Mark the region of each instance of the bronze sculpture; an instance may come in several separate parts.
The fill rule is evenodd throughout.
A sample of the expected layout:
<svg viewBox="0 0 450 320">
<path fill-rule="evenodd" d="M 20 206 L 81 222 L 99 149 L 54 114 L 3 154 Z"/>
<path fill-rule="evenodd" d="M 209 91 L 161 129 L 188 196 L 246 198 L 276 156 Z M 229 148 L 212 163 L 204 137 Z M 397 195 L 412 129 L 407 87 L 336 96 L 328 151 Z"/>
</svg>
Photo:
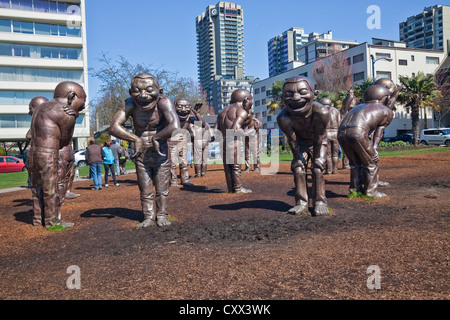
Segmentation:
<svg viewBox="0 0 450 320">
<path fill-rule="evenodd" d="M 341 110 L 340 108 L 341 115 L 341 119 L 343 119 L 349 111 L 351 111 L 354 107 L 358 105 L 357 99 L 352 88 L 348 90 L 346 98 L 343 99 Z M 345 154 L 343 150 L 341 150 L 342 152 L 342 168 L 345 169 L 350 169 L 350 166 L 348 158 Z"/>
<path fill-rule="evenodd" d="M 243 172 L 250 172 L 253 163 L 253 172 L 260 172 L 260 158 L 259 139 L 259 135 L 260 129 L 262 125 L 261 121 L 255 118 L 253 112 L 251 111 L 252 118 L 251 119 L 252 121 L 247 125 L 247 129 L 254 129 L 251 135 L 245 137 L 245 168 Z"/>
<path fill-rule="evenodd" d="M 174 187 L 178 186 L 177 179 L 177 160 L 179 164 L 181 183 L 184 186 L 194 186 L 189 180 L 188 159 L 188 137 L 193 135 L 190 119 L 191 111 L 191 106 L 189 100 L 181 98 L 174 101 L 175 109 L 180 122 L 180 126 L 182 130 L 178 130 L 173 133 L 172 137 L 168 140 L 171 165 L 171 181 L 170 186 Z"/>
<path fill-rule="evenodd" d="M 242 178 L 240 161 L 241 147 L 239 136 L 246 136 L 249 132 L 244 131 L 245 122 L 249 123 L 251 119 L 250 110 L 253 104 L 253 97 L 249 91 L 242 89 L 238 89 L 233 92 L 231 96 L 231 104 L 224 109 L 218 116 L 216 123 L 215 128 L 221 132 L 223 138 L 221 145 L 223 162 L 227 187 L 229 193 L 251 193 L 251 190 L 242 187 Z"/>
<path fill-rule="evenodd" d="M 388 107 L 390 95 L 388 90 L 385 86 L 379 85 L 373 85 L 364 92 L 363 103 L 357 106 L 344 117 L 339 128 L 338 135 L 339 143 L 348 157 L 351 165 L 350 192 L 361 192 L 365 195 L 370 197 L 379 198 L 385 197 L 387 195 L 377 190 L 378 184 L 378 165 L 379 157 L 377 149 L 385 128 L 391 123 L 394 115 L 393 111 Z"/>
<path fill-rule="evenodd" d="M 132 156 L 135 162 L 141 202 L 144 216 L 144 221 L 138 226 L 143 228 L 156 225 L 161 226 L 167 226 L 171 224 L 168 218 L 168 213 L 167 209 L 168 203 L 171 164 L 168 155 L 169 150 L 167 141 L 175 130 L 180 129 L 180 123 L 173 102 L 167 97 L 163 96 L 163 91 L 160 87 L 156 78 L 152 75 L 143 73 L 135 76 L 131 81 L 130 98 L 125 100 L 113 119 L 110 128 L 110 134 L 117 138 L 129 141 L 135 144 L 136 153 Z M 124 126 L 129 117 L 133 118 L 134 133 L 127 131 Z M 153 202 L 154 197 L 156 201 L 156 213 Z M 155 189 L 155 197 L 153 191 L 153 185 Z"/>
<path fill-rule="evenodd" d="M 194 161 L 195 177 L 205 177 L 207 172 L 208 150 L 209 142 L 211 138 L 210 131 L 210 127 L 204 120 L 200 113 L 200 109 L 202 106 L 202 104 L 197 104 L 191 111 L 194 117 L 191 117 L 193 135 L 191 136 L 193 145 L 193 157 Z"/>
<path fill-rule="evenodd" d="M 330 98 L 322 98 L 319 102 L 327 108 L 330 114 L 329 118 L 329 122 L 327 128 L 327 137 L 328 141 L 326 167 L 326 174 L 338 174 L 339 152 L 339 144 L 337 136 L 341 120 L 341 115 L 340 111 L 336 108 Z"/>
<path fill-rule="evenodd" d="M 292 151 L 294 157 L 291 167 L 294 174 L 295 188 L 295 198 L 296 206 L 289 210 L 290 214 L 300 214 L 307 211 L 309 206 L 306 174 L 309 158 L 312 162 L 312 195 L 313 207 L 315 215 L 328 215 L 329 211 L 325 194 L 325 182 L 323 174 L 326 162 L 327 140 L 327 134 L 326 130 L 329 120 L 329 113 L 328 109 L 315 100 L 318 93 L 315 89 L 311 81 L 308 77 L 299 76 L 288 79 L 283 86 L 282 100 L 285 107 L 280 113 L 277 118 L 278 125 L 285 135 Z"/>
<path fill-rule="evenodd" d="M 34 214 L 33 225 L 42 225 L 42 216 L 44 216 L 44 225 L 49 226 L 60 225 L 69 227 L 74 225 L 72 223 L 62 222 L 60 210 L 61 203 L 61 182 L 59 179 L 59 164 L 60 150 L 70 145 L 73 134 L 76 119 L 79 115 L 79 112 L 84 109 L 86 98 L 86 94 L 83 89 L 79 84 L 72 82 L 62 82 L 55 88 L 54 99 L 40 104 L 38 108 L 34 109 L 29 134 L 31 138 L 31 146 L 28 157 L 28 170 L 30 174 L 31 186 L 33 197 L 33 208 Z"/>
</svg>

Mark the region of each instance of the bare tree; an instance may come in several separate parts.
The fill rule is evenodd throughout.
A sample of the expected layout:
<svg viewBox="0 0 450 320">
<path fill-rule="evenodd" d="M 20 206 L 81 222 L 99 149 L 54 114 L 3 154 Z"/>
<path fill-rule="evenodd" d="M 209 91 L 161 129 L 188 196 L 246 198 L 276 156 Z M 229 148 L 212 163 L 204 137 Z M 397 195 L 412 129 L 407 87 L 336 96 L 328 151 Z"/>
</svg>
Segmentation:
<svg viewBox="0 0 450 320">
<path fill-rule="evenodd" d="M 333 48 L 330 55 L 324 58 L 315 61 L 313 67 L 313 77 L 316 83 L 317 89 L 321 91 L 335 92 L 336 93 L 343 91 L 348 91 L 352 86 L 352 67 L 346 54 L 339 49 Z"/>
</svg>

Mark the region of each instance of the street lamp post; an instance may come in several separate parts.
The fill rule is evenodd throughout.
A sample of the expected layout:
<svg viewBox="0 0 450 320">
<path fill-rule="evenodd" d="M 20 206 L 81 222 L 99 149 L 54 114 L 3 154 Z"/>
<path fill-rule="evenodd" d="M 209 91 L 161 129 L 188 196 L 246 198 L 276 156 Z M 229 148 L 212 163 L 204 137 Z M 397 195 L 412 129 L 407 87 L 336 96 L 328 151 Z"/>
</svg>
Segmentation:
<svg viewBox="0 0 450 320">
<path fill-rule="evenodd" d="M 372 71 L 373 79 L 374 83 L 376 81 L 375 76 L 375 63 L 380 60 L 385 60 L 389 62 L 391 62 L 394 60 L 391 58 L 383 57 L 376 59 L 375 59 L 374 55 L 370 55 L 372 62 Z"/>
</svg>

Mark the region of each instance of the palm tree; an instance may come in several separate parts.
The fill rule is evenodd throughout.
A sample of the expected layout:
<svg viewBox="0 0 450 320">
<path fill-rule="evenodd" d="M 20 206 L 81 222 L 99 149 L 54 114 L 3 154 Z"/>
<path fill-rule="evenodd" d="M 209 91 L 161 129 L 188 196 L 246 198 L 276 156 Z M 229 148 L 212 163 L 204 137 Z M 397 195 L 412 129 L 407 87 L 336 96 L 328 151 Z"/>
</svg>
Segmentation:
<svg viewBox="0 0 450 320">
<path fill-rule="evenodd" d="M 275 81 L 272 86 L 270 90 L 271 94 L 271 98 L 272 100 L 265 104 L 268 108 L 269 112 L 269 114 L 275 114 L 283 107 L 282 98 L 282 94 L 283 88 L 285 81 L 283 80 L 279 80 L 281 81 Z"/>
<path fill-rule="evenodd" d="M 411 117 L 413 133 L 413 142 L 417 146 L 420 133 L 420 108 L 431 107 L 435 109 L 438 108 L 438 101 L 441 97 L 441 93 L 436 88 L 434 77 L 430 75 L 426 75 L 422 72 L 420 72 L 414 77 L 400 76 L 400 82 L 404 87 L 399 96 L 398 101 L 411 109 Z"/>
</svg>

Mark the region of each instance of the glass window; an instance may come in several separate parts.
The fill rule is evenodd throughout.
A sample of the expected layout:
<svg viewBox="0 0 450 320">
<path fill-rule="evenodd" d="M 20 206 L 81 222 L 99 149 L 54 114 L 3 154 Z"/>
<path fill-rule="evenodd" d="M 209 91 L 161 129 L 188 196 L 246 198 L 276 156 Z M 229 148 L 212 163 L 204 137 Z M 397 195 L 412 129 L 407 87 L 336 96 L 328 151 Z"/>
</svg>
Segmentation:
<svg viewBox="0 0 450 320">
<path fill-rule="evenodd" d="M 47 0 L 34 0 L 34 9 L 35 11 L 44 12 L 49 12 L 49 1 Z"/>
<path fill-rule="evenodd" d="M 34 32 L 33 23 L 31 22 L 21 22 L 21 32 L 24 34 L 33 34 Z"/>
<path fill-rule="evenodd" d="M 69 27 L 71 28 L 67 28 L 67 35 L 73 37 L 80 37 L 81 35 L 81 28 L 73 27 Z"/>
<path fill-rule="evenodd" d="M 9 9 L 10 7 L 10 0 L 0 0 L 0 8 L 5 8 Z"/>
<path fill-rule="evenodd" d="M 392 80 L 391 73 L 392 72 L 382 71 L 377 71 L 377 79 L 383 78 L 390 79 Z"/>
<path fill-rule="evenodd" d="M 58 2 L 58 13 L 63 14 L 68 14 L 68 7 L 71 5 L 65 2 Z"/>
<path fill-rule="evenodd" d="M 0 91 L 0 105 L 11 105 L 15 104 L 14 93 L 15 92 L 9 91 Z"/>
<path fill-rule="evenodd" d="M 29 115 L 16 115 L 17 124 L 17 128 L 29 128 L 31 124 L 31 116 Z"/>
<path fill-rule="evenodd" d="M 426 57 L 426 64 L 439 64 L 439 57 Z"/>
<path fill-rule="evenodd" d="M 11 32 L 11 20 L 8 20 L 0 19 L 0 32 Z"/>
<path fill-rule="evenodd" d="M 0 67 L 0 81 L 14 81 L 15 78 L 14 69 L 13 67 Z"/>
<path fill-rule="evenodd" d="M 363 53 L 358 55 L 357 55 L 353 57 L 353 64 L 358 63 L 364 61 L 364 55 Z"/>
<path fill-rule="evenodd" d="M 55 1 L 49 1 L 49 12 L 52 13 L 57 13 L 58 11 L 57 6 L 57 2 Z"/>
<path fill-rule="evenodd" d="M 59 26 L 59 36 L 67 36 L 68 27 L 63 25 L 59 25 L 58 28 Z"/>
<path fill-rule="evenodd" d="M 80 114 L 78 118 L 76 120 L 76 127 L 84 127 L 85 125 L 85 116 L 84 114 Z"/>
<path fill-rule="evenodd" d="M 33 10 L 32 5 L 32 0 L 20 0 L 19 7 L 19 9 L 24 10 Z"/>
<path fill-rule="evenodd" d="M 364 80 L 365 75 L 364 72 L 359 72 L 361 73 L 357 73 L 353 75 L 353 79 L 355 82 L 358 81 Z"/>
<path fill-rule="evenodd" d="M 0 116 L 0 128 L 15 128 L 15 116 L 13 115 L 4 115 Z"/>
<path fill-rule="evenodd" d="M 0 55 L 3 56 L 12 56 L 13 46 L 12 44 L 4 43 L 0 43 Z"/>
<path fill-rule="evenodd" d="M 68 59 L 72 59 L 77 60 L 81 58 L 81 49 L 76 49 L 70 48 L 66 50 L 68 55 L 67 57 Z"/>
<path fill-rule="evenodd" d="M 51 25 L 47 24 L 35 23 L 35 31 L 37 35 L 51 35 Z"/>
<path fill-rule="evenodd" d="M 31 82 L 35 81 L 35 69 L 29 68 L 16 68 L 17 74 L 22 73 L 22 81 L 26 81 Z"/>
</svg>

